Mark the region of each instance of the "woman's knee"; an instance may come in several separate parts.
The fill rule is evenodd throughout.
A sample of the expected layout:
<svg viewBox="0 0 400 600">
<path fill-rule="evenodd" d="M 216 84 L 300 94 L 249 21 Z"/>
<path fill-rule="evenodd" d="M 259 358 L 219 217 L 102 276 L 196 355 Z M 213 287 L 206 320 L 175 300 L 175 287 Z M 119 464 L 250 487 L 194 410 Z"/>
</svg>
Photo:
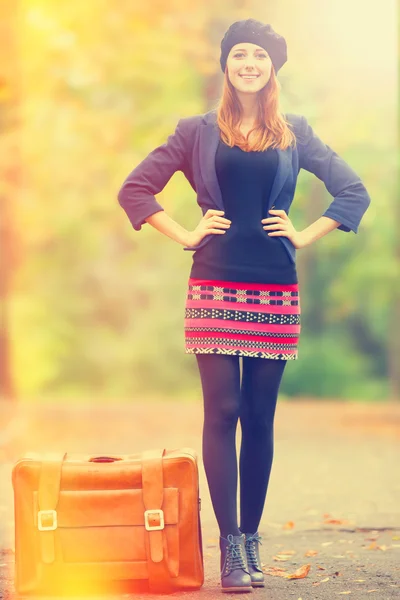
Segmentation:
<svg viewBox="0 0 400 600">
<path fill-rule="evenodd" d="M 226 396 L 222 397 L 216 398 L 212 405 L 208 404 L 208 410 L 205 411 L 205 422 L 211 426 L 225 430 L 236 426 L 240 415 L 240 403 L 239 398 L 232 396 Z"/>
<path fill-rule="evenodd" d="M 246 398 L 241 405 L 240 418 L 242 426 L 256 433 L 260 433 L 267 435 L 273 431 L 276 405 L 276 400 L 270 397 L 261 402 L 259 398 Z"/>
<path fill-rule="evenodd" d="M 264 415 L 261 417 L 256 418 L 256 417 L 252 415 L 248 416 L 240 415 L 240 420 L 242 431 L 255 438 L 263 437 L 264 438 L 273 437 L 274 429 L 274 425 L 273 418 Z"/>
<path fill-rule="evenodd" d="M 196 355 L 199 366 L 202 383 L 204 402 L 205 424 L 219 428 L 230 428 L 236 425 L 240 414 L 240 376 L 238 356 L 222 355 Z"/>
</svg>

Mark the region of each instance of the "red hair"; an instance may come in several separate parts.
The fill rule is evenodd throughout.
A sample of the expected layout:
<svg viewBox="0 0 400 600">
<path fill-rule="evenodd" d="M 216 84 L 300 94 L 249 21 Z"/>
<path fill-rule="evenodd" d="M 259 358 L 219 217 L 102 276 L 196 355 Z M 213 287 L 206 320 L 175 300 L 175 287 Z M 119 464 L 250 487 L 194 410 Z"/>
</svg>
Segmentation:
<svg viewBox="0 0 400 600">
<path fill-rule="evenodd" d="M 278 108 L 279 100 L 280 84 L 276 77 L 274 68 L 271 64 L 271 74 L 268 83 L 257 93 L 258 105 L 258 113 L 256 119 L 255 126 L 251 131 L 256 131 L 251 144 L 246 140 L 240 131 L 238 126 L 242 115 L 241 106 L 237 98 L 236 91 L 229 79 L 227 66 L 225 70 L 224 83 L 221 97 L 216 106 L 217 114 L 217 122 L 221 132 L 222 140 L 231 147 L 236 145 L 245 151 L 262 151 L 270 147 L 284 150 L 292 144 L 296 145 L 296 137 Z"/>
</svg>

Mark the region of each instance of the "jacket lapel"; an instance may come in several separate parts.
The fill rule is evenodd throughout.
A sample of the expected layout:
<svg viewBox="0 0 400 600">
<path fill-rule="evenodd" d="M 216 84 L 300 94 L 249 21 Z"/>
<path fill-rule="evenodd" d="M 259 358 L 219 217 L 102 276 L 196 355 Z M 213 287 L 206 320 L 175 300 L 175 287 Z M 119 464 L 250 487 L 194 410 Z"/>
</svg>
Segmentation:
<svg viewBox="0 0 400 600">
<path fill-rule="evenodd" d="M 285 150 L 277 149 L 278 157 L 278 165 L 276 173 L 271 190 L 268 209 L 273 206 L 281 191 L 292 169 L 292 148 L 290 147 Z"/>
<path fill-rule="evenodd" d="M 208 192 L 218 209 L 224 210 L 224 205 L 215 167 L 215 158 L 219 140 L 220 134 L 216 119 L 216 110 L 211 110 L 204 115 L 200 125 L 199 146 L 200 169 L 201 175 Z M 277 149 L 278 157 L 278 166 L 271 191 L 269 207 L 273 206 L 276 199 L 279 195 L 288 176 L 292 167 L 292 148 L 285 150 Z"/>
<path fill-rule="evenodd" d="M 215 168 L 215 158 L 219 140 L 219 129 L 216 122 L 216 111 L 210 111 L 204 115 L 200 125 L 199 147 L 200 169 L 202 178 L 208 192 L 218 209 L 224 210 L 223 200 Z"/>
</svg>

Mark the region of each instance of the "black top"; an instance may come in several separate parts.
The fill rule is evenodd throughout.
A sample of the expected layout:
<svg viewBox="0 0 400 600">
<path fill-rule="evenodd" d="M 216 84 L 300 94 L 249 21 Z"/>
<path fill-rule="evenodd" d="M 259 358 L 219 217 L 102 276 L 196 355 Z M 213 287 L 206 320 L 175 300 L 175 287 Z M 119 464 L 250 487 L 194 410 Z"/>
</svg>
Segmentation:
<svg viewBox="0 0 400 600">
<path fill-rule="evenodd" d="M 212 239 L 203 247 L 193 253 L 193 261 L 190 276 L 196 278 L 261 283 L 277 283 L 292 284 L 298 282 L 296 268 L 290 258 L 286 249 L 277 236 L 268 236 L 268 230 L 264 230 L 261 219 L 273 216 L 268 213 L 270 193 L 278 165 L 277 150 L 270 148 L 264 151 L 255 151 L 245 152 L 237 146 L 229 147 L 220 139 L 216 154 L 215 167 L 222 195 L 225 211 L 224 217 L 233 221 L 224 234 L 212 234 Z"/>
</svg>

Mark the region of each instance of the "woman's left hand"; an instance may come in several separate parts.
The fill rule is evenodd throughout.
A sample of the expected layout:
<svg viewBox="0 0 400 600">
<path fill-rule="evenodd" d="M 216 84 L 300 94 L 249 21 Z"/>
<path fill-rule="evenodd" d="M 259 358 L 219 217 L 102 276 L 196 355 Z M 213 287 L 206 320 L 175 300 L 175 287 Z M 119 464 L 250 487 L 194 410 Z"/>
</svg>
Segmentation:
<svg viewBox="0 0 400 600">
<path fill-rule="evenodd" d="M 272 237 L 281 236 L 288 237 L 291 241 L 296 249 L 302 248 L 307 245 L 303 234 L 295 229 L 290 219 L 284 210 L 274 209 L 270 209 L 269 211 L 273 216 L 262 220 L 264 230 L 280 230 L 278 231 L 271 231 L 268 235 Z"/>
</svg>

